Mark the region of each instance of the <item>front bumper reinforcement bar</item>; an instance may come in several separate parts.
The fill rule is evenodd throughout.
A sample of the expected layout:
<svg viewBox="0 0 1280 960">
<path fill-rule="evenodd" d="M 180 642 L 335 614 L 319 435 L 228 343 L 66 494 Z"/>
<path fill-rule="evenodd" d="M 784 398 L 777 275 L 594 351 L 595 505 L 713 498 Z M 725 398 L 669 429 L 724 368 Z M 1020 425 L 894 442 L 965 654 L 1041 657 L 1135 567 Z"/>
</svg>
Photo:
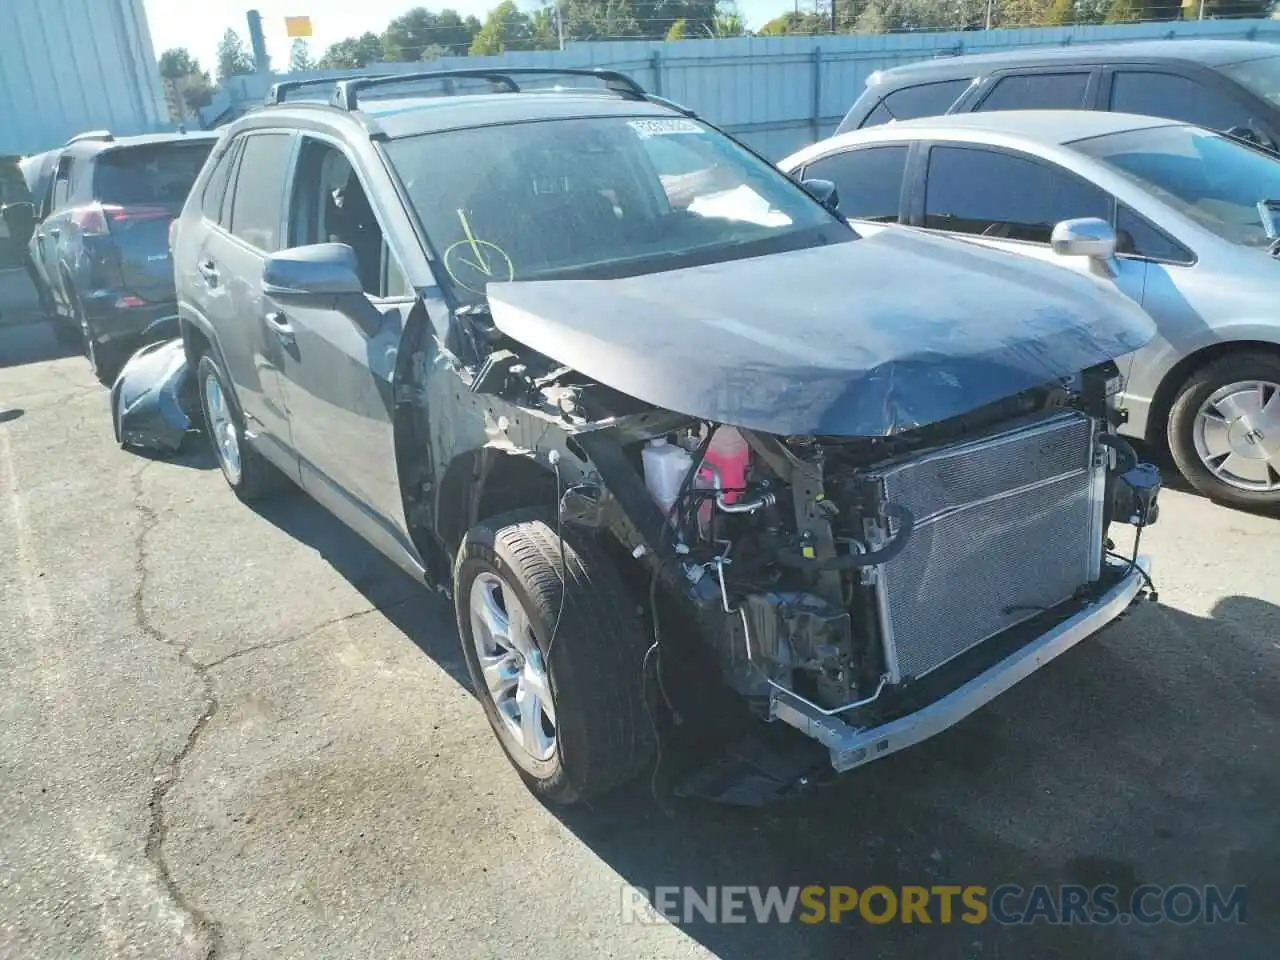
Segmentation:
<svg viewBox="0 0 1280 960">
<path fill-rule="evenodd" d="M 1126 576 L 1089 605 L 969 681 L 917 711 L 875 727 L 858 728 L 835 716 L 824 715 L 785 691 L 774 690 L 770 702 L 770 718 L 783 721 L 829 748 L 833 769 L 843 772 L 900 751 L 950 728 L 1052 660 L 1094 634 L 1125 612 L 1142 590 L 1147 578 L 1137 569 L 1130 570 Z M 1137 566 L 1149 576 L 1152 562 L 1145 556 L 1138 559 Z M 1128 570 L 1131 564 L 1108 561 L 1108 565 Z"/>
</svg>

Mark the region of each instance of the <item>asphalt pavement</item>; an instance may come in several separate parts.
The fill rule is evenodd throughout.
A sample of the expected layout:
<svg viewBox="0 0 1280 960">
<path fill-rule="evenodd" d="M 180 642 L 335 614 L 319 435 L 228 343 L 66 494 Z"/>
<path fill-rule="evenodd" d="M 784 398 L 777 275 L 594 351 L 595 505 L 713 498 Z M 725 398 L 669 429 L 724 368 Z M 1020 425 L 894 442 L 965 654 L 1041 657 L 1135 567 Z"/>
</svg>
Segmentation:
<svg viewBox="0 0 1280 960">
<path fill-rule="evenodd" d="M 792 801 L 754 811 L 686 802 L 657 804 L 644 781 L 588 809 L 559 812 L 537 804 L 509 768 L 469 692 L 448 602 L 414 583 L 300 493 L 250 509 L 230 495 L 207 452 L 161 462 L 119 450 L 112 440 L 106 395 L 79 356 L 59 356 L 45 328 L 0 329 L 0 958 L 537 957 L 576 958 L 1149 957 L 1273 958 L 1280 939 L 1280 520 L 1225 510 L 1185 491 L 1165 491 L 1162 518 L 1142 542 L 1155 561 L 1160 598 L 1050 665 L 951 732 Z M 1246 887 L 1247 922 L 1078 925 L 869 924 L 854 913 L 841 924 L 623 923 L 629 887 L 740 885 L 1030 885 Z"/>
</svg>

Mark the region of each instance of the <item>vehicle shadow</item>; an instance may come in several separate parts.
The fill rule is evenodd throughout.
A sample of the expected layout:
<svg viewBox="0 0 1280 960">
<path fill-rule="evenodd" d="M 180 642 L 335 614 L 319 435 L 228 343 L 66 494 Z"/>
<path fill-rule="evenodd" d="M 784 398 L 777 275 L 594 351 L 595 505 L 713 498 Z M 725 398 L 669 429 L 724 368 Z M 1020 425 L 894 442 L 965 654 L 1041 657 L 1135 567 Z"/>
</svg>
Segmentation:
<svg viewBox="0 0 1280 960">
<path fill-rule="evenodd" d="M 1163 445 L 1157 446 L 1132 438 L 1128 438 L 1141 458 L 1157 465 L 1160 471 L 1163 486 L 1168 489 L 1194 496 L 1223 510 L 1234 511 L 1266 517 L 1280 517 L 1280 508 L 1276 507 L 1238 507 L 1214 501 L 1190 485 L 1183 476 L 1167 449 Z"/>
<path fill-rule="evenodd" d="M 312 548 L 422 651 L 469 691 L 471 686 L 460 648 L 452 605 L 442 594 L 425 586 L 411 577 L 342 523 L 300 491 L 248 503 L 258 515 L 299 541 Z M 207 444 L 202 444 L 212 467 L 217 468 L 215 455 Z"/>
<path fill-rule="evenodd" d="M 828 886 L 981 885 L 990 892 L 1003 884 L 1115 884 L 1121 902 L 1141 884 L 1247 886 L 1247 923 L 1084 926 L 966 924 L 959 905 L 949 925 L 932 906 L 932 922 L 868 924 L 854 911 L 837 923 L 757 923 L 748 899 L 743 922 L 709 923 L 696 912 L 678 924 L 684 933 L 720 958 L 976 957 L 1155 958 L 1222 956 L 1271 958 L 1280 928 L 1280 766 L 1274 757 L 1280 731 L 1280 608 L 1261 600 L 1230 596 L 1203 618 L 1158 604 L 1142 604 L 1124 620 L 1064 656 L 949 732 L 791 800 L 760 808 L 727 807 L 651 793 L 649 776 L 584 808 L 547 809 L 618 874 L 619 939 L 626 939 L 624 903 L 638 887 L 652 897 L 657 887 Z M 316 550 L 420 649 L 469 690 L 450 602 L 420 585 L 308 498 L 292 495 L 252 504 L 260 516 Z"/>
<path fill-rule="evenodd" d="M 7 324 L 0 319 L 0 369 L 53 360 L 79 355 L 81 351 L 79 345 L 61 342 L 55 335 L 51 324 L 47 320 L 33 319 L 24 323 Z"/>
<path fill-rule="evenodd" d="M 848 774 L 829 787 L 772 807 L 741 810 L 685 801 L 661 811 L 642 784 L 587 810 L 552 811 L 627 883 L 654 895 L 655 887 L 793 886 L 966 885 L 1114 884 L 1125 899 L 1141 884 L 1248 886 L 1248 925 L 1020 926 L 941 924 L 936 905 L 932 922 L 870 924 L 853 912 L 840 924 L 757 923 L 747 900 L 745 923 L 710 923 L 693 911 L 680 928 L 720 958 L 790 956 L 840 960 L 851 957 L 1203 957 L 1218 949 L 1233 957 L 1271 956 L 1280 927 L 1280 809 L 1275 802 L 1280 776 L 1274 750 L 1280 721 L 1280 688 L 1273 682 L 1280 662 L 1280 607 L 1235 596 L 1219 603 L 1207 619 L 1152 604 L 1055 662 L 989 707 L 930 742 Z"/>
</svg>

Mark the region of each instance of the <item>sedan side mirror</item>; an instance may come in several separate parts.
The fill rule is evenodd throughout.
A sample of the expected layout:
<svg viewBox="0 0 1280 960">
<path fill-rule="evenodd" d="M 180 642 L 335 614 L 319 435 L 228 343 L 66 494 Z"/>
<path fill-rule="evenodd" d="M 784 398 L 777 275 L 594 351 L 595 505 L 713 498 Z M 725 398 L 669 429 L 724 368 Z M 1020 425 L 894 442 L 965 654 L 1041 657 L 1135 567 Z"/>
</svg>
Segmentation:
<svg viewBox="0 0 1280 960">
<path fill-rule="evenodd" d="M 801 186 L 830 212 L 834 213 L 838 211 L 839 205 L 838 189 L 832 181 L 821 179 L 806 179 L 801 182 Z"/>
<path fill-rule="evenodd" d="M 1110 224 L 1100 218 L 1077 218 L 1056 223 L 1051 235 L 1051 247 L 1054 253 L 1061 256 L 1081 256 L 1089 258 L 1092 266 L 1097 266 L 1107 277 L 1116 275 L 1111 262 L 1115 255 L 1117 243 L 1116 236 Z"/>
<path fill-rule="evenodd" d="M 0 210 L 0 215 L 6 223 L 12 242 L 17 249 L 22 249 L 26 247 L 34 233 L 36 223 L 33 203 L 28 202 L 5 204 Z"/>
<path fill-rule="evenodd" d="M 338 243 L 323 243 L 292 248 L 280 251 L 268 257 L 263 269 L 263 293 L 281 300 L 310 296 L 338 296 L 352 294 L 363 294 L 363 287 L 358 274 L 358 263 L 354 252 L 349 245 Z"/>
</svg>

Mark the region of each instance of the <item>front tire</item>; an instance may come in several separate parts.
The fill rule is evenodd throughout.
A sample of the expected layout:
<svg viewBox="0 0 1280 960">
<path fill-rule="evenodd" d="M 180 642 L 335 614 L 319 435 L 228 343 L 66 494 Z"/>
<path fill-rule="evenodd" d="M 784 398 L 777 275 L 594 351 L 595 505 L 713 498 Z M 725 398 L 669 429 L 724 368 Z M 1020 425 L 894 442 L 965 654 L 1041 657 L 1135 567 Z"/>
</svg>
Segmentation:
<svg viewBox="0 0 1280 960">
<path fill-rule="evenodd" d="M 1176 465 L 1193 488 L 1215 501 L 1243 509 L 1280 508 L 1280 356 L 1259 352 L 1244 352 L 1227 355 L 1194 372 L 1178 392 L 1167 422 L 1167 442 Z"/>
<path fill-rule="evenodd" d="M 537 797 L 559 804 L 570 804 L 606 792 L 633 778 L 648 762 L 654 749 L 653 729 L 646 712 L 643 669 L 647 641 L 642 618 L 611 559 L 591 536 L 565 530 L 563 564 L 554 524 L 547 510 L 525 509 L 481 521 L 465 535 L 455 561 L 453 586 L 459 633 L 473 686 L 504 752 Z M 565 575 L 563 614 L 556 629 L 561 603 L 561 570 Z"/>
<path fill-rule="evenodd" d="M 197 382 L 201 406 L 204 416 L 206 435 L 213 447 L 225 480 L 240 499 L 250 501 L 270 496 L 282 486 L 286 479 L 275 466 L 245 440 L 243 417 L 228 386 L 229 381 L 211 354 L 202 355 L 197 366 Z"/>
</svg>

